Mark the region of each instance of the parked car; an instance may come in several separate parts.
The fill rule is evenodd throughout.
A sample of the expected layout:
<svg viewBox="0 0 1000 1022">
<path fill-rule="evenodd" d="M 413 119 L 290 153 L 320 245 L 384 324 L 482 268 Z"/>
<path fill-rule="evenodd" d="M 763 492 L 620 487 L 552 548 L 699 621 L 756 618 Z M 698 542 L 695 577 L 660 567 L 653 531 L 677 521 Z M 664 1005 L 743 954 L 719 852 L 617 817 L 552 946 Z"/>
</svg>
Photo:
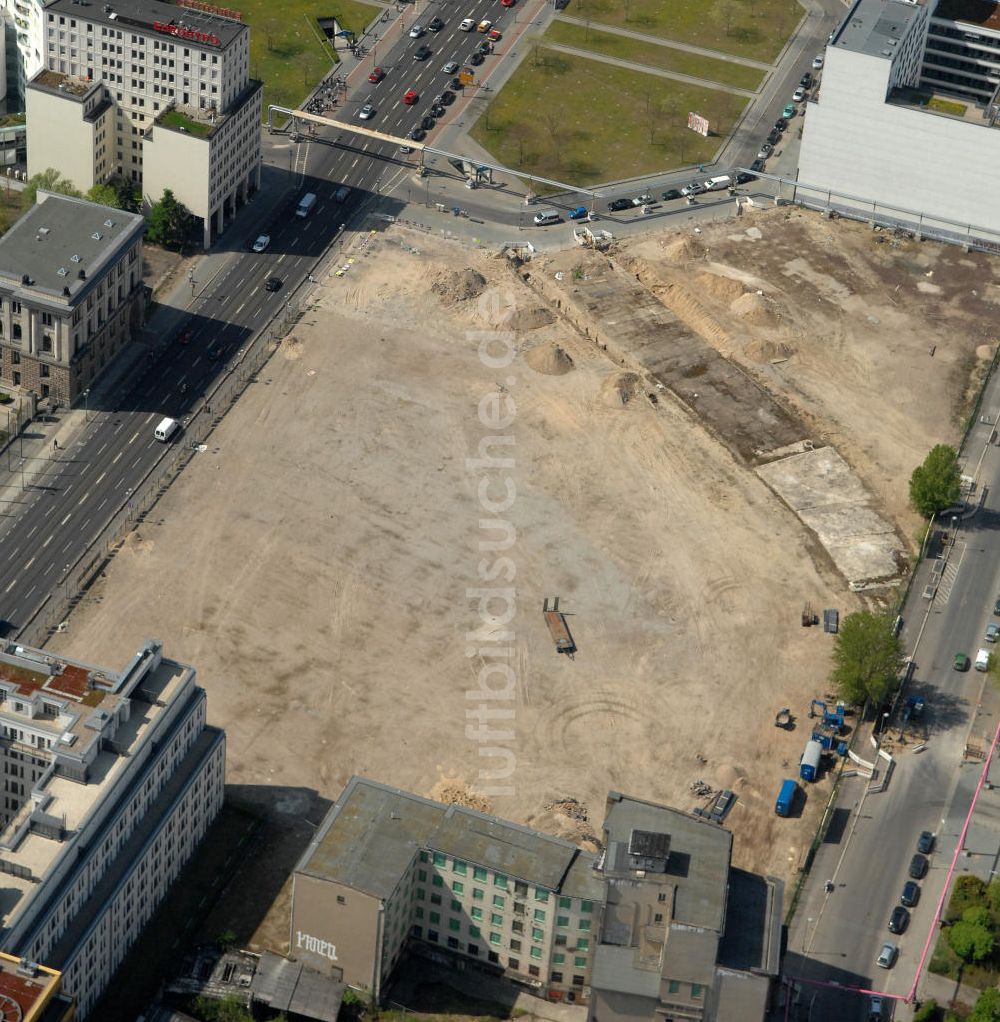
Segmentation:
<svg viewBox="0 0 1000 1022">
<path fill-rule="evenodd" d="M 586 219 L 589 215 L 589 209 L 585 206 L 579 206 L 569 211 L 568 216 L 569 220 L 579 220 Z"/>
<path fill-rule="evenodd" d="M 413 152 L 413 148 L 409 146 L 404 144 L 398 147 L 398 152 L 405 155 Z"/>
<path fill-rule="evenodd" d="M 501 6 L 508 8 L 515 6 L 517 0 L 501 0 Z"/>
<path fill-rule="evenodd" d="M 439 98 L 440 103 L 447 106 L 454 102 L 456 96 L 453 91 L 445 90 L 441 94 Z"/>
<path fill-rule="evenodd" d="M 783 109 L 782 113 L 782 117 L 788 120 L 795 116 L 796 111 L 796 107 L 792 104 L 787 104 Z"/>
<path fill-rule="evenodd" d="M 773 152 L 773 145 L 767 142 L 766 142 L 760 146 L 757 156 L 758 159 L 766 160 Z"/>
<path fill-rule="evenodd" d="M 448 88 L 456 92 L 464 87 L 462 83 L 460 78 L 456 76 L 452 78 L 449 84 Z"/>
<path fill-rule="evenodd" d="M 924 855 L 929 855 L 933 850 L 935 842 L 935 835 L 930 831 L 925 830 L 919 835 L 917 846 L 918 852 Z"/>
<path fill-rule="evenodd" d="M 995 603 L 993 612 L 995 616 L 1000 616 L 1000 598 L 999 596 Z"/>
<path fill-rule="evenodd" d="M 663 191 L 661 198 L 665 201 L 675 200 L 682 197 L 681 190 L 674 188 Z"/>
<path fill-rule="evenodd" d="M 802 88 L 808 89 L 812 86 L 813 82 L 811 73 L 807 71 L 801 78 L 799 83 Z"/>
<path fill-rule="evenodd" d="M 412 106 L 418 101 L 419 95 L 416 91 L 411 89 L 404 94 L 402 98 L 404 105 Z"/>
<path fill-rule="evenodd" d="M 269 235 L 265 234 L 262 234 L 257 237 L 252 246 L 252 250 L 256 253 L 264 252 L 268 247 L 271 240 Z"/>
<path fill-rule="evenodd" d="M 651 203 L 654 201 L 652 196 L 648 194 L 642 194 L 642 195 L 635 197 L 631 200 L 633 207 L 639 207 Z"/>
<path fill-rule="evenodd" d="M 784 132 L 787 128 L 788 124 L 788 120 L 784 117 L 779 117 L 776 121 L 774 125 L 774 130 L 780 132 Z"/>
<path fill-rule="evenodd" d="M 427 27 L 428 31 L 437 32 L 444 28 L 445 24 L 443 20 L 439 17 L 436 16 L 428 23 Z"/>
<path fill-rule="evenodd" d="M 778 128 L 774 128 L 768 133 L 767 139 L 768 143 L 774 146 L 781 140 L 781 132 Z"/>
<path fill-rule="evenodd" d="M 431 116 L 426 116 L 421 120 L 420 127 L 426 131 L 432 130 L 435 126 L 435 119 Z"/>
<path fill-rule="evenodd" d="M 487 34 L 487 38 L 493 42 L 499 42 L 502 38 L 502 34 L 500 30 L 494 28 L 490 30 Z"/>
<path fill-rule="evenodd" d="M 432 54 L 432 50 L 427 45 L 421 45 L 414 53 L 414 59 L 421 61 L 428 59 Z"/>
<path fill-rule="evenodd" d="M 904 885 L 901 895 L 900 900 L 903 905 L 909 907 L 915 906 L 919 901 L 921 890 L 920 886 L 914 880 L 909 880 Z"/>
<path fill-rule="evenodd" d="M 358 115 L 359 119 L 364 120 L 372 119 L 376 111 L 374 107 L 371 103 L 367 103 L 359 110 Z"/>
<path fill-rule="evenodd" d="M 894 934 L 901 934 L 906 930 L 910 916 L 908 909 L 901 905 L 898 905 L 893 908 L 888 925 L 889 931 Z"/>
<path fill-rule="evenodd" d="M 446 113 L 446 108 L 440 104 L 434 104 L 430 109 L 430 114 L 435 118 L 442 118 Z"/>
<path fill-rule="evenodd" d="M 875 995 L 870 995 L 868 999 L 868 1022 L 883 1022 L 883 1001 L 881 996 Z"/>
<path fill-rule="evenodd" d="M 469 63 L 474 66 L 478 66 L 484 63 L 485 59 L 484 55 L 480 52 L 476 50 L 469 58 Z"/>
<path fill-rule="evenodd" d="M 282 279 L 277 277 L 270 277 L 266 280 L 265 287 L 266 291 L 271 292 L 276 292 L 280 290 L 283 285 Z"/>
<path fill-rule="evenodd" d="M 488 56 L 492 49 L 490 42 L 486 40 L 479 43 L 475 51 Z"/>
<path fill-rule="evenodd" d="M 621 211 L 632 208 L 632 204 L 631 200 L 624 198 L 620 198 L 611 201 L 608 205 L 608 210 L 614 212 Z"/>
<path fill-rule="evenodd" d="M 812 64 L 812 68 L 817 70 L 823 68 L 824 59 L 823 55 L 818 55 L 813 58 Z"/>
<path fill-rule="evenodd" d="M 460 23 L 459 30 L 465 32 L 471 32 L 475 26 L 475 21 L 471 18 L 466 18 Z"/>
<path fill-rule="evenodd" d="M 414 39 L 419 38 L 424 34 L 424 28 L 419 23 L 415 23 L 411 28 L 409 33 L 409 37 Z"/>
<path fill-rule="evenodd" d="M 426 131 L 420 127 L 414 127 L 408 134 L 408 138 L 414 141 L 422 141 L 426 136 Z"/>
<path fill-rule="evenodd" d="M 913 856 L 910 863 L 908 872 L 910 877 L 918 880 L 923 878 L 927 872 L 929 863 L 927 858 L 923 855 L 918 853 Z"/>
<path fill-rule="evenodd" d="M 1000 625 L 991 622 L 987 627 L 985 633 L 985 640 L 992 643 L 996 642 L 1000 633 Z"/>
<path fill-rule="evenodd" d="M 441 67 L 442 72 L 448 75 L 452 75 L 459 70 L 460 64 L 455 61 L 450 61 Z"/>
<path fill-rule="evenodd" d="M 897 945 L 891 942 L 885 942 L 881 947 L 875 963 L 880 967 L 887 969 L 891 968 L 895 963 L 898 953 L 898 949 Z"/>
<path fill-rule="evenodd" d="M 369 82 L 376 84 L 380 83 L 385 78 L 386 74 L 385 70 L 381 66 L 376 66 L 369 75 L 368 78 Z"/>
<path fill-rule="evenodd" d="M 797 88 L 793 94 L 793 102 L 797 103 L 801 102 L 805 99 L 806 95 L 806 90 L 801 86 Z"/>
<path fill-rule="evenodd" d="M 764 159 L 758 157 L 751 163 L 750 172 L 758 173 L 764 171 L 765 167 L 765 163 Z"/>
<path fill-rule="evenodd" d="M 737 172 L 735 179 L 735 183 L 739 185 L 751 182 L 757 179 L 755 174 L 744 172 Z"/>
<path fill-rule="evenodd" d="M 492 26 L 492 21 L 488 19 L 484 19 L 478 23 L 477 30 L 478 32 L 484 34 L 488 32 Z"/>
<path fill-rule="evenodd" d="M 707 190 L 701 181 L 693 181 L 681 188 L 681 192 L 682 196 L 694 196 Z"/>
</svg>

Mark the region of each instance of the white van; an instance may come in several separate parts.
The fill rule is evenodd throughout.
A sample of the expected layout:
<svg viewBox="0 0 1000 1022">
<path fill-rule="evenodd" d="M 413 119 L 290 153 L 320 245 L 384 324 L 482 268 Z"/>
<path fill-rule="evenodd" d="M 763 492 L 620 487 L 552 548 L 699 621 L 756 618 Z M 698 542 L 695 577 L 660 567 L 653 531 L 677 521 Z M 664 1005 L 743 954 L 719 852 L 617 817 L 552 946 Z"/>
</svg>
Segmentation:
<svg viewBox="0 0 1000 1022">
<path fill-rule="evenodd" d="M 560 217 L 557 211 L 552 209 L 547 209 L 541 211 L 535 215 L 533 219 L 535 225 L 540 226 L 551 225 L 560 222 Z"/>
<path fill-rule="evenodd" d="M 978 671 L 984 672 L 988 670 L 990 657 L 990 650 L 980 648 L 977 654 L 975 662 L 975 669 Z"/>
<path fill-rule="evenodd" d="M 702 183 L 707 191 L 712 191 L 725 189 L 731 187 L 733 183 L 733 177 L 726 175 L 709 178 Z"/>
<path fill-rule="evenodd" d="M 296 216 L 300 218 L 306 218 L 309 214 L 316 203 L 317 197 L 315 193 L 309 192 L 302 196 L 296 210 Z"/>
<path fill-rule="evenodd" d="M 154 435 L 155 439 L 161 442 L 167 442 L 180 427 L 177 421 L 169 417 L 164 417 L 156 427 L 154 431 Z"/>
</svg>

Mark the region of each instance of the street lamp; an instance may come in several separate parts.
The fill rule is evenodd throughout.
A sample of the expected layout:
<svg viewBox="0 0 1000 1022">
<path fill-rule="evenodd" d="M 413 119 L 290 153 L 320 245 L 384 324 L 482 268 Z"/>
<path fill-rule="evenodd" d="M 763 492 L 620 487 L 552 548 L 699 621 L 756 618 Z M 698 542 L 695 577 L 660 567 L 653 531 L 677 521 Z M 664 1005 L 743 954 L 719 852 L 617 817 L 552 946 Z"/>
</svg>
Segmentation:
<svg viewBox="0 0 1000 1022">
<path fill-rule="evenodd" d="M 89 395 L 89 388 L 84 390 L 83 394 L 85 402 L 85 422 L 89 422 L 89 407 L 88 403 Z"/>
</svg>

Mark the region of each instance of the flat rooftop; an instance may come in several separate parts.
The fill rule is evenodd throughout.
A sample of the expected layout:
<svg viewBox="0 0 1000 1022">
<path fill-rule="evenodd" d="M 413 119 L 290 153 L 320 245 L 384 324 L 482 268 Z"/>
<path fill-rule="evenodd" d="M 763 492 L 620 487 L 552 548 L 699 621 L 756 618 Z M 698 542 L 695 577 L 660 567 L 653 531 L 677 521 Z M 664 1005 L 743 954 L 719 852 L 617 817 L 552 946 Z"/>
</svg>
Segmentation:
<svg viewBox="0 0 1000 1022">
<path fill-rule="evenodd" d="M 925 0 L 916 0 L 915 4 L 903 0 L 861 0 L 856 5 L 833 42 L 834 47 L 874 56 L 880 56 L 890 59 L 895 53 L 899 42 L 905 35 L 918 10 L 925 5 Z"/>
<path fill-rule="evenodd" d="M 88 290 L 93 280 L 101 275 L 144 232 L 145 222 L 141 215 L 66 196 L 39 191 L 37 203 L 17 220 L 0 241 L 0 283 L 27 296 L 58 298 L 61 302 L 72 302 Z"/>
<path fill-rule="evenodd" d="M 1000 5 L 994 0 L 940 0 L 932 16 L 937 19 L 964 23 L 1000 32 Z"/>
<path fill-rule="evenodd" d="M 356 776 L 348 784 L 297 867 L 297 873 L 334 880 L 377 897 L 389 898 L 417 852 L 423 849 L 443 853 L 553 891 L 560 891 L 565 880 L 584 898 L 601 889 L 591 885 L 586 872 L 594 858 L 571 843 L 458 805 L 446 805 Z"/>
<path fill-rule="evenodd" d="M 110 0 L 106 3 L 101 0 L 53 0 L 45 6 L 45 10 L 76 19 L 106 25 L 117 30 L 138 28 L 152 35 L 173 35 L 175 43 L 190 48 L 218 52 L 231 44 L 248 27 L 239 21 L 183 5 L 156 0 Z M 153 26 L 173 26 L 176 31 L 170 32 Z"/>
<path fill-rule="evenodd" d="M 0 954 L 0 1017 L 6 1022 L 7 1018 L 34 1018 L 41 1007 L 60 990 L 60 974 L 53 970 L 26 963 L 10 955 Z M 8 1015 L 11 1001 L 20 1009 L 20 1015 Z M 64 1004 L 60 1014 L 65 1012 Z"/>
</svg>

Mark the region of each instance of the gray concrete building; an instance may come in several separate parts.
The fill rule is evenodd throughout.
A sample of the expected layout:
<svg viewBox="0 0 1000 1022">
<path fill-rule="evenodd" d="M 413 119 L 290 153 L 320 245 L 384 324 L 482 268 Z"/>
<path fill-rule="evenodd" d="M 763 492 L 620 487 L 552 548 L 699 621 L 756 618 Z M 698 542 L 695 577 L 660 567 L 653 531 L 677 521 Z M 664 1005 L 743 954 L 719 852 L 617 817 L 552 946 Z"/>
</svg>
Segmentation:
<svg viewBox="0 0 1000 1022">
<path fill-rule="evenodd" d="M 971 236 L 991 247 L 1000 242 L 1000 204 L 996 197 L 995 168 L 1000 160 L 1000 13 L 994 0 L 856 0 L 828 45 L 820 85 L 805 105 L 796 197 L 810 204 L 864 212 L 883 207 L 890 217 L 931 234 L 960 241 Z"/>
<path fill-rule="evenodd" d="M 37 203 L 0 238 L 0 384 L 36 393 L 41 398 L 65 404 L 78 400 L 143 323 L 145 293 L 142 279 L 144 219 L 138 215 L 62 195 L 39 191 Z"/>
<path fill-rule="evenodd" d="M 615 794 L 609 795 L 605 850 L 597 856 L 563 840 L 460 806 L 442 804 L 355 776 L 327 816 L 293 874 L 290 954 L 379 1000 L 406 951 L 507 979 L 545 998 L 588 1004 L 594 1022 L 685 1019 L 694 1022 L 759 1022 L 779 967 L 782 884 L 731 869 L 731 835 L 720 826 L 677 811 Z"/>
<path fill-rule="evenodd" d="M 80 4 L 77 0 L 52 0 L 44 7 L 45 65 L 27 84 L 27 125 L 42 124 L 45 130 L 31 133 L 28 151 L 28 174 L 34 174 L 53 166 L 83 191 L 116 177 L 136 183 L 149 203 L 157 201 L 167 187 L 203 224 L 203 240 L 206 248 L 260 183 L 262 84 L 249 78 L 249 30 L 236 13 L 189 0 L 117 0 L 113 3 Z"/>
</svg>

